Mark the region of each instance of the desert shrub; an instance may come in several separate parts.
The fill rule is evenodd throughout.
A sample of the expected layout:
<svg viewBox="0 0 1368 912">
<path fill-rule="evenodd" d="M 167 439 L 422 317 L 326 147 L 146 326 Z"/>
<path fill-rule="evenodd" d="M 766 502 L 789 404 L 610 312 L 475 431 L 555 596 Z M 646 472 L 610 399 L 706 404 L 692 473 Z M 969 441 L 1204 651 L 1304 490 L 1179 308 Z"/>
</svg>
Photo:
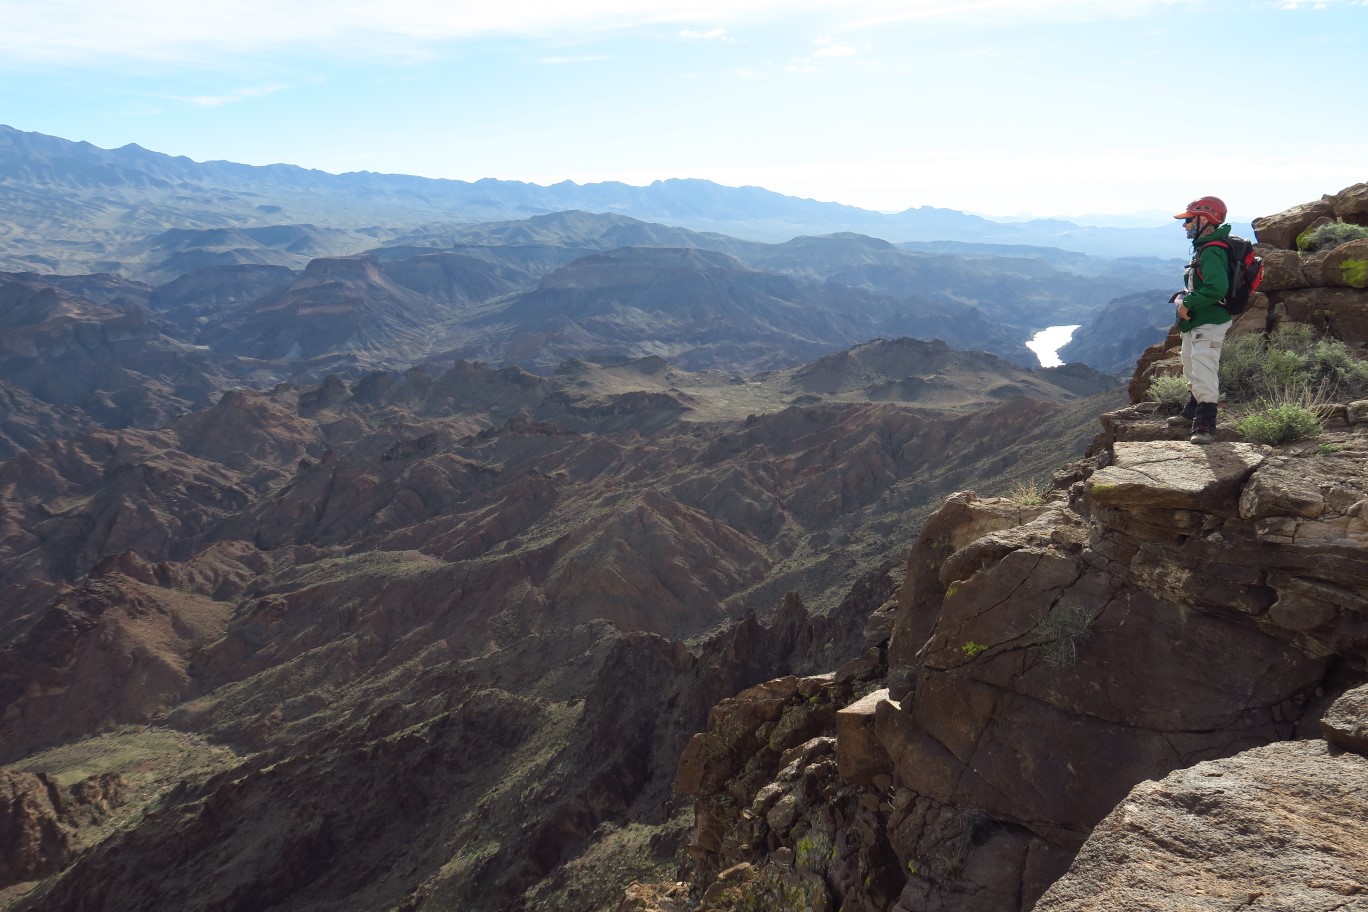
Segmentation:
<svg viewBox="0 0 1368 912">
<path fill-rule="evenodd" d="M 967 858 L 979 840 L 981 832 L 996 823 L 986 811 L 970 807 L 960 812 L 948 826 L 947 836 L 930 862 L 928 874 L 936 880 L 954 880 L 962 876 Z"/>
<path fill-rule="evenodd" d="M 1034 479 L 1016 483 L 1008 496 L 1016 506 L 1035 506 L 1043 503 L 1045 491 L 1042 484 Z"/>
<path fill-rule="evenodd" d="M 1087 639 L 1090 625 L 1093 619 L 1091 613 L 1078 604 L 1061 604 L 1054 605 L 1034 628 L 1034 633 L 1042 638 L 1041 651 L 1047 664 L 1057 667 L 1073 664 L 1077 660 L 1079 644 Z"/>
<path fill-rule="evenodd" d="M 955 846 L 938 853 L 933 860 L 931 866 L 931 872 L 933 877 L 938 880 L 954 880 L 959 878 L 963 872 L 966 851 L 961 847 Z"/>
<path fill-rule="evenodd" d="M 1312 326 L 1302 323 L 1282 323 L 1269 339 L 1271 347 L 1282 350 L 1293 351 L 1304 351 L 1312 347 L 1320 340 L 1320 336 Z"/>
<path fill-rule="evenodd" d="M 1368 361 L 1356 359 L 1343 343 L 1335 340 L 1321 340 L 1308 352 L 1306 364 L 1310 382 L 1327 384 L 1334 395 L 1356 398 L 1368 392 Z"/>
<path fill-rule="evenodd" d="M 1368 393 L 1368 361 L 1357 359 L 1346 345 L 1338 340 L 1317 338 L 1314 330 L 1308 326 L 1297 324 L 1288 326 L 1269 336 L 1251 335 L 1232 340 L 1223 347 L 1220 366 L 1220 382 L 1223 395 L 1232 400 L 1251 402 L 1262 400 L 1281 402 L 1289 398 L 1300 399 L 1304 390 L 1314 390 L 1320 398 L 1327 400 L 1343 397 L 1358 397 Z"/>
<path fill-rule="evenodd" d="M 1219 367 L 1219 381 L 1222 394 L 1229 399 L 1240 400 L 1256 399 L 1263 391 L 1262 372 L 1263 356 L 1266 348 L 1264 336 L 1259 335 L 1248 335 L 1229 341 L 1223 346 Z"/>
<path fill-rule="evenodd" d="M 1324 426 L 1318 409 L 1292 400 L 1268 404 L 1238 420 L 1234 426 L 1241 434 L 1257 442 L 1273 445 L 1319 436 Z"/>
<path fill-rule="evenodd" d="M 1311 253 L 1330 249 L 1350 241 L 1368 238 L 1368 226 L 1336 221 L 1304 231 L 1297 239 L 1298 250 Z"/>
<path fill-rule="evenodd" d="M 1264 353 L 1259 369 L 1261 386 L 1265 390 L 1279 390 L 1295 386 L 1307 373 L 1306 357 L 1299 351 L 1269 346 Z"/>
<path fill-rule="evenodd" d="M 1157 403 L 1161 412 L 1179 412 L 1186 403 L 1190 393 L 1186 379 L 1181 376 L 1156 377 L 1151 383 L 1146 394 L 1148 399 Z"/>
</svg>

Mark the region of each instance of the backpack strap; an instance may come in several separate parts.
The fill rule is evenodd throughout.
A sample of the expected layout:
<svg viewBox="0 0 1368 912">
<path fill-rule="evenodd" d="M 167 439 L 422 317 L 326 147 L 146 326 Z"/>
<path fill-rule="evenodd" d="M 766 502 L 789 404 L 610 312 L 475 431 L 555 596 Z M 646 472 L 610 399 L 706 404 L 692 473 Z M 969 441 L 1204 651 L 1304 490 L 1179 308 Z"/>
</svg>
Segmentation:
<svg viewBox="0 0 1368 912">
<path fill-rule="evenodd" d="M 1228 259 L 1232 251 L 1231 246 L 1227 241 L 1221 240 L 1215 240 L 1203 243 L 1197 248 L 1190 266 L 1199 278 L 1201 278 L 1200 261 L 1202 252 L 1209 247 L 1214 246 L 1225 249 Z"/>
</svg>

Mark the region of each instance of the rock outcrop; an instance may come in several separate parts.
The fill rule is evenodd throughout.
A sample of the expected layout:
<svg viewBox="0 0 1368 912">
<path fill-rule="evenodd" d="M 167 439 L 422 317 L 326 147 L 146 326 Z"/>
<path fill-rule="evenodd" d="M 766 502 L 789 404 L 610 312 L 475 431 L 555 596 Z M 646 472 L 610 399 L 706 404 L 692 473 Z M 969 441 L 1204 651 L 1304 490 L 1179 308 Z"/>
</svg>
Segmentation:
<svg viewBox="0 0 1368 912">
<path fill-rule="evenodd" d="M 1203 447 L 1180 441 L 1137 395 L 1155 373 L 1172 371 L 1172 338 L 1137 364 L 1132 407 L 1107 416 L 1087 459 L 1055 473 L 1053 490 L 1035 506 L 957 493 L 927 520 L 910 552 L 904 585 L 869 630 L 876 641 L 887 629 L 887 689 L 843 694 L 830 679 L 770 682 L 721 704 L 681 759 L 678 789 L 698 798 L 691 855 L 695 895 L 713 909 L 845 908 L 921 912 L 1116 909 L 1353 909 L 1367 891 L 1364 688 L 1368 650 L 1368 410 L 1352 402 L 1335 408 L 1320 443 L 1267 447 L 1232 438 Z M 1368 298 L 1274 252 L 1278 268 L 1265 301 L 1237 323 L 1237 334 L 1285 321 L 1309 323 L 1356 350 L 1368 345 Z M 819 705 L 838 720 L 810 733 L 789 716 L 800 702 L 813 705 L 801 718 L 817 725 Z M 1341 217 L 1359 218 L 1352 187 L 1324 205 Z M 1292 239 L 1325 207 L 1312 207 L 1275 231 Z M 775 736 L 795 727 L 794 743 Z"/>
<path fill-rule="evenodd" d="M 835 700 L 847 723 L 828 725 L 835 768 L 824 792 L 790 801 L 775 828 L 765 801 L 820 772 L 818 760 L 795 754 L 771 777 L 782 742 L 765 748 L 746 733 L 784 718 L 765 685 L 718 706 L 709 729 L 681 758 L 680 790 L 700 796 L 693 849 L 705 884 L 730 861 L 764 869 L 777 849 L 791 848 L 848 794 L 851 807 L 869 805 L 870 820 L 852 814 L 822 825 L 836 844 L 886 845 L 883 858 L 846 860 L 859 873 L 836 880 L 827 857 L 807 867 L 860 899 L 838 894 L 850 909 L 1027 909 L 1064 870 L 1087 836 L 1136 784 L 1200 762 L 1311 733 L 1319 696 L 1347 675 L 1361 674 L 1368 633 L 1351 594 L 1368 586 L 1368 547 L 1307 537 L 1326 513 L 1291 520 L 1306 529 L 1259 536 L 1277 497 L 1258 493 L 1284 489 L 1291 461 L 1239 443 L 1206 448 L 1156 441 L 1114 445 L 1114 462 L 1079 483 L 1078 497 L 1028 509 L 959 495 L 929 520 L 913 551 L 893 624 L 889 680 L 898 692 Z M 902 880 L 896 901 L 866 891 L 867 875 L 884 885 Z M 910 636 L 924 642 L 911 656 L 901 641 Z M 1356 500 L 1368 498 L 1360 477 Z"/>
<path fill-rule="evenodd" d="M 41 879 L 61 870 L 77 852 L 79 839 L 77 831 L 82 827 L 103 822 L 124 800 L 124 781 L 116 774 L 93 775 L 66 788 L 46 773 L 33 773 L 0 767 L 0 845 L 6 849 L 0 856 L 0 905 L 6 902 L 6 888 Z"/>
<path fill-rule="evenodd" d="M 1136 786 L 1095 829 L 1066 876 L 1052 886 L 1035 907 L 1038 912 L 1091 912 L 1098 909 L 1145 910 L 1149 912 L 1223 912 L 1250 909 L 1326 912 L 1364 908 L 1368 890 L 1368 757 L 1336 749 L 1321 740 L 1274 743 L 1226 759 L 1209 761 Z"/>
<path fill-rule="evenodd" d="M 45 777 L 0 768 L 0 844 L 6 848 L 0 859 L 0 889 L 22 881 L 38 880 L 61 869 L 72 854 L 70 832 L 61 824 L 55 785 Z"/>
</svg>

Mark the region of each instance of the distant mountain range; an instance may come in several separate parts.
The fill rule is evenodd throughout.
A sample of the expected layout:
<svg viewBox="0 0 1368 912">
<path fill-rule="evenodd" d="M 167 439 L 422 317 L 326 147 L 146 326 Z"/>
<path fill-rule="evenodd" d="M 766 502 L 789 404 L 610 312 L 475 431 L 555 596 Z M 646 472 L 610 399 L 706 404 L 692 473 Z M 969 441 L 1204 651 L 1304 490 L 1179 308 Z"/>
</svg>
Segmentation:
<svg viewBox="0 0 1368 912">
<path fill-rule="evenodd" d="M 441 373 L 457 358 L 553 375 L 565 362 L 660 358 L 682 371 L 756 372 L 786 369 L 874 339 L 940 339 L 955 349 L 985 351 L 1029 369 L 1035 362 L 1023 343 L 1045 326 L 1074 323 L 1114 343 L 1112 301 L 1130 294 L 1158 300 L 1176 280 L 1180 260 L 1138 256 L 1118 258 L 1004 240 L 1057 222 L 1002 224 L 948 210 L 915 209 L 896 217 L 700 181 L 546 187 L 502 181 L 458 182 L 373 174 L 332 175 L 290 166 L 254 167 L 223 162 L 197 163 L 130 146 L 113 151 L 0 126 L 0 304 L 1 451 L 17 452 L 46 437 L 103 427 L 157 427 L 237 386 L 263 386 L 418 367 Z M 1076 360 L 1114 371 L 1161 333 L 1136 326 L 1105 353 L 1083 345 Z M 741 237 L 761 222 L 786 225 L 782 244 Z M 880 391 L 875 398 L 925 402 L 924 377 L 901 392 Z M 843 228 L 882 230 L 900 225 L 898 243 Z M 730 234 L 684 225 L 725 226 Z"/>
<path fill-rule="evenodd" d="M 219 161 L 201 163 L 128 145 L 114 151 L 0 125 L 0 199 L 7 221 L 0 229 L 0 269 L 65 272 L 115 271 L 152 245 L 175 246 L 178 229 L 223 229 L 225 243 L 271 225 L 315 225 L 302 244 L 312 245 L 316 255 L 358 252 L 424 225 L 512 220 L 568 210 L 619 214 L 646 221 L 760 241 L 780 241 L 803 235 L 853 232 L 896 242 L 954 241 L 979 244 L 1040 246 L 1105 256 L 1183 256 L 1184 244 L 1171 225 L 1139 228 L 1090 227 L 1052 218 L 1003 223 L 949 209 L 918 207 L 894 215 L 783 195 L 756 187 L 727 187 L 699 179 L 665 180 L 641 188 L 616 182 L 579 185 L 568 181 L 550 186 L 490 179 L 472 182 L 361 172 L 337 175 L 290 165 L 252 166 Z"/>
<path fill-rule="evenodd" d="M 1000 355 L 950 380 L 926 369 L 868 394 L 874 399 L 961 406 L 985 402 L 983 396 L 947 397 L 946 388 L 973 389 L 989 375 L 1012 374 L 1015 394 L 1032 385 L 1024 339 L 1035 306 L 1037 319 L 1079 318 L 1090 297 L 1113 290 L 1111 280 L 1061 273 L 1038 261 L 914 255 L 869 238 L 803 239 L 801 258 L 787 245 L 735 244 L 770 270 L 747 265 L 729 254 L 689 247 L 618 247 L 599 252 L 574 244 L 495 245 L 443 248 L 380 248 L 371 253 L 311 259 L 303 270 L 251 263 L 206 267 L 156 286 L 105 274 L 72 277 L 0 272 L 0 459 L 45 439 L 100 427 L 161 427 L 188 409 L 205 406 L 227 388 L 316 380 L 332 372 L 353 377 L 376 369 L 445 371 L 456 358 L 559 374 L 568 362 L 653 358 L 682 371 L 708 370 L 726 375 L 787 368 L 875 338 L 913 337 Z M 653 227 L 610 215 L 591 218 L 614 241 L 649 234 Z M 777 398 L 812 403 L 839 390 L 795 388 Z M 1099 388 L 1100 375 L 1091 375 L 1086 393 Z M 830 277 L 844 271 L 847 284 Z"/>
</svg>

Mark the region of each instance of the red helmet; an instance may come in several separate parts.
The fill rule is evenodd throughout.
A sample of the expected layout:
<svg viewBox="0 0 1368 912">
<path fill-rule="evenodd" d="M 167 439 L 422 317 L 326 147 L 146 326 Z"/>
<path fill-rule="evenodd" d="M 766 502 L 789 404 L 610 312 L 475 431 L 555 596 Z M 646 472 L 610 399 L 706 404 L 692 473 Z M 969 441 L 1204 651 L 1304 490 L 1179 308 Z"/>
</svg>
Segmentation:
<svg viewBox="0 0 1368 912">
<path fill-rule="evenodd" d="M 1220 225 L 1225 221 L 1228 210 L 1223 201 L 1213 196 L 1204 196 L 1189 203 L 1184 211 L 1175 215 L 1174 218 L 1185 219 L 1200 216 L 1209 220 L 1215 225 Z"/>
</svg>

